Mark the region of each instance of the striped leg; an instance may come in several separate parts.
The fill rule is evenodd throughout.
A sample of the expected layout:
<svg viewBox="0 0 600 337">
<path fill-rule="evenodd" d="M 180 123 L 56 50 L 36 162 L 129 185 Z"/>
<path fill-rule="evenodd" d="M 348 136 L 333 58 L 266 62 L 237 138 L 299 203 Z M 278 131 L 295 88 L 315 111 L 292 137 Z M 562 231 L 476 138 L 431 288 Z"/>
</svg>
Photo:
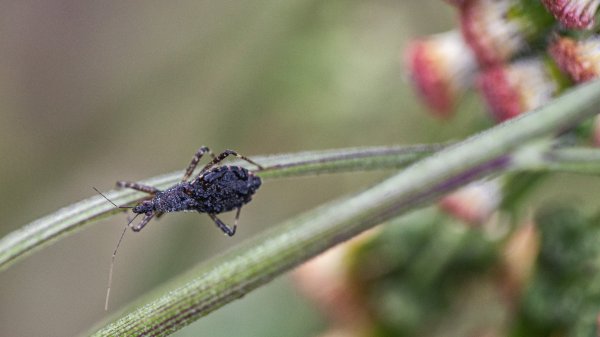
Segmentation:
<svg viewBox="0 0 600 337">
<path fill-rule="evenodd" d="M 233 226 L 233 228 L 230 227 L 221 221 L 215 214 L 209 213 L 208 214 L 215 223 L 226 235 L 230 236 L 230 237 L 234 235 L 236 231 L 236 225 Z"/>
<path fill-rule="evenodd" d="M 205 146 L 202 146 L 195 154 L 192 159 L 192 160 L 188 166 L 182 180 L 182 182 L 184 182 L 188 180 L 192 174 L 198 163 L 204 154 L 208 153 L 214 160 L 215 156 L 209 148 Z"/>
<path fill-rule="evenodd" d="M 128 188 L 151 194 L 155 194 L 160 191 L 160 190 L 154 187 L 137 183 L 133 182 L 123 181 L 119 181 L 115 184 L 119 187 Z"/>
<path fill-rule="evenodd" d="M 229 156 L 231 155 L 236 156 L 236 157 L 246 161 L 256 166 L 260 170 L 264 169 L 264 167 L 250 159 L 232 150 L 225 150 L 225 151 L 218 155 L 201 170 L 196 179 L 200 178 L 203 174 L 211 168 L 219 163 Z"/>
<path fill-rule="evenodd" d="M 155 215 L 155 213 L 148 213 L 150 214 L 146 214 L 140 223 L 130 228 L 135 232 L 138 232 L 142 230 Z"/>
</svg>

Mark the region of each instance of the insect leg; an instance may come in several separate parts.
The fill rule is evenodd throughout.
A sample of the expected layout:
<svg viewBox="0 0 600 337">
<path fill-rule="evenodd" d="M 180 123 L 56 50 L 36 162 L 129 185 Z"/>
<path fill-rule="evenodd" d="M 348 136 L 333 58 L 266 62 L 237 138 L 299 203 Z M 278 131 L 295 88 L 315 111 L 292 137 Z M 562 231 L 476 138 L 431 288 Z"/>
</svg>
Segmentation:
<svg viewBox="0 0 600 337">
<path fill-rule="evenodd" d="M 234 222 L 234 228 L 237 228 L 239 218 L 241 210 L 241 208 L 240 206 L 237 210 Z"/>
<path fill-rule="evenodd" d="M 147 224 L 155 215 L 155 213 L 149 213 L 151 214 L 146 214 L 145 216 L 140 223 L 132 227 L 131 227 L 134 232 L 138 232 L 142 230 Z"/>
<path fill-rule="evenodd" d="M 231 228 L 220 220 L 215 214 L 209 213 L 208 214 L 218 227 L 227 235 L 231 237 L 235 234 L 237 226 L 235 225 Z"/>
<path fill-rule="evenodd" d="M 208 153 L 214 160 L 215 156 L 209 148 L 205 146 L 201 146 L 198 150 L 193 157 L 190 163 L 187 168 L 185 173 L 182 179 L 182 183 L 188 180 L 196 167 L 198 163 L 204 154 Z"/>
<path fill-rule="evenodd" d="M 254 165 L 260 170 L 264 169 L 264 167 L 263 166 L 244 156 L 237 153 L 237 152 L 228 149 L 218 155 L 201 170 L 197 177 L 201 177 L 203 174 L 205 172 L 215 165 L 219 163 L 224 160 L 224 159 L 230 155 L 233 155 Z"/>
<path fill-rule="evenodd" d="M 154 193 L 160 192 L 160 190 L 154 187 L 133 182 L 123 181 L 119 181 L 115 184 L 119 187 L 129 188 L 143 192 L 151 194 L 156 194 Z"/>
</svg>

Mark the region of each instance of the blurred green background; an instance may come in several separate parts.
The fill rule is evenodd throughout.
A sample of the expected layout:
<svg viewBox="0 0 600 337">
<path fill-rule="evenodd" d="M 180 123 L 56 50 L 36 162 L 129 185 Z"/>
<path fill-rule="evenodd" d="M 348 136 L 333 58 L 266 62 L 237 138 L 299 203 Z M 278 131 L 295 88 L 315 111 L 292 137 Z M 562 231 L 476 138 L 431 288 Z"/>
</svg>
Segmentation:
<svg viewBox="0 0 600 337">
<path fill-rule="evenodd" d="M 451 8 L 440 1 L 339 1 L 209 1 L 145 2 L 50 0 L 42 2 L 26 0 L 0 3 L 0 119 L 0 210 L 3 217 L 0 236 L 66 205 L 93 195 L 92 185 L 102 190 L 112 189 L 116 180 L 136 180 L 184 168 L 200 145 L 210 146 L 216 153 L 228 147 L 248 156 L 355 146 L 420 143 L 457 139 L 471 133 L 486 118 L 479 111 L 476 99 L 468 99 L 456 120 L 442 123 L 430 117 L 415 98 L 402 67 L 401 53 L 409 38 L 452 29 L 455 20 Z M 116 310 L 174 275 L 270 226 L 332 198 L 366 188 L 385 173 L 349 174 L 267 182 L 250 205 L 244 208 L 237 236 L 228 239 L 215 228 L 208 217 L 189 214 L 173 214 L 151 223 L 142 233 L 127 236 L 116 261 L 111 307 Z M 103 309 L 110 257 L 127 216 L 121 214 L 67 238 L 0 273 L 0 336 L 70 336 L 84 332 L 107 315 Z M 184 329 L 175 336 L 282 336 L 316 336 L 326 323 L 294 289 L 286 276 Z"/>
</svg>

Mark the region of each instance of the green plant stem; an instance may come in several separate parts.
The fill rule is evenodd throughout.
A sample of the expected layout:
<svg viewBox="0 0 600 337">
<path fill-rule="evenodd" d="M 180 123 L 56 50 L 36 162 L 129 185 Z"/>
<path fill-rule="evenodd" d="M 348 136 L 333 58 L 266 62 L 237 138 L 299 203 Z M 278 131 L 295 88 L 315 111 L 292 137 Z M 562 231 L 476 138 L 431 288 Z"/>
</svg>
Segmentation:
<svg viewBox="0 0 600 337">
<path fill-rule="evenodd" d="M 540 170 L 551 172 L 561 172 L 581 174 L 592 175 L 600 175 L 600 149 L 592 148 L 561 148 L 552 150 L 544 156 L 545 163 L 541 165 Z"/>
<path fill-rule="evenodd" d="M 221 306 L 244 295 L 287 270 L 316 255 L 328 248 L 384 221 L 415 208 L 432 202 L 451 189 L 479 178 L 510 169 L 511 159 L 507 155 L 520 146 L 539 137 L 555 134 L 594 114 L 595 108 L 600 102 L 600 82 L 596 81 L 582 86 L 556 99 L 552 104 L 497 126 L 419 161 L 379 184 L 354 196 L 320 207 L 297 218 L 290 220 L 227 254 L 195 269 L 192 273 L 196 277 L 179 287 L 170 287 L 167 293 L 99 330 L 94 336 L 167 336 Z"/>
<path fill-rule="evenodd" d="M 396 146 L 361 148 L 308 152 L 260 157 L 253 158 L 268 168 L 256 173 L 266 179 L 298 176 L 325 173 L 401 168 L 444 147 L 444 145 L 417 145 L 415 146 Z M 122 211 L 115 208 L 100 196 L 96 195 L 39 219 L 11 233 L 0 240 L 0 271 L 28 255 L 42 248 L 60 238 L 76 231 L 93 222 Z M 141 200 L 146 194 L 127 189 L 105 192 L 106 196 L 119 205 L 124 205 Z M 144 184 L 155 186 L 162 189 L 177 183 L 183 175 L 182 170 L 142 181 Z M 232 162 L 244 166 L 244 162 Z"/>
</svg>

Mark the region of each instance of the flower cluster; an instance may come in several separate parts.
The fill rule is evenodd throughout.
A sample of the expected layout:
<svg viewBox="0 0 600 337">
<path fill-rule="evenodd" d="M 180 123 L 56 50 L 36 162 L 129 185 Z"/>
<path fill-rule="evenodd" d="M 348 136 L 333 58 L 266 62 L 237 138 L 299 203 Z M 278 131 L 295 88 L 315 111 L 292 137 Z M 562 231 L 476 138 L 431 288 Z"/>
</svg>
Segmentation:
<svg viewBox="0 0 600 337">
<path fill-rule="evenodd" d="M 330 330 L 322 337 L 397 336 L 583 336 L 600 335 L 600 288 L 592 285 L 600 283 L 600 246 L 596 243 L 600 230 L 597 214 L 587 215 L 570 208 L 552 206 L 535 212 L 517 209 L 517 201 L 546 173 L 536 172 L 513 172 L 493 179 L 475 182 L 449 194 L 440 200 L 438 207 L 415 212 L 329 251 L 294 271 L 300 289 L 329 316 Z M 472 89 L 482 97 L 494 122 L 503 122 L 547 103 L 570 86 L 600 77 L 600 36 L 591 32 L 600 0 L 444 0 L 456 9 L 460 22 L 459 29 L 413 40 L 405 50 L 404 61 L 416 91 L 438 119 L 451 119 L 462 95 Z M 581 135 L 600 147 L 600 117 L 597 117 Z M 572 29 L 589 30 L 574 34 Z M 528 216 L 518 216 L 518 212 L 528 212 Z"/>
<path fill-rule="evenodd" d="M 599 0 L 445 0 L 454 7 L 459 20 L 459 28 L 451 31 L 417 39 L 411 42 L 405 52 L 405 64 L 416 91 L 435 116 L 447 120 L 453 116 L 461 97 L 471 89 L 482 98 L 493 122 L 503 122 L 547 103 L 570 86 L 600 77 L 600 35 L 595 35 L 591 30 L 595 25 L 594 19 L 600 4 Z M 462 189 L 442 199 L 439 206 L 448 213 L 470 224 L 483 224 L 494 213 L 496 201 L 502 193 L 500 189 L 479 186 Z M 600 118 L 593 125 L 585 140 L 600 147 Z M 575 34 L 574 29 L 583 30 Z"/>
<path fill-rule="evenodd" d="M 493 119 L 498 123 L 545 104 L 569 86 L 595 78 L 600 74 L 600 36 L 592 34 L 592 30 L 595 26 L 595 16 L 600 5 L 600 0 L 446 0 L 455 7 L 459 18 L 460 35 L 455 31 L 415 40 L 406 51 L 407 69 L 420 96 L 436 116 L 450 118 L 456 109 L 456 103 L 467 90 L 474 89 L 484 98 Z M 584 30 L 573 35 L 573 29 Z"/>
<path fill-rule="evenodd" d="M 554 206 L 536 212 L 517 209 L 517 201 L 545 174 L 540 172 L 514 172 L 493 179 L 475 182 L 443 197 L 436 207 L 414 213 L 335 248 L 297 269 L 294 275 L 300 289 L 329 317 L 330 329 L 321 337 L 398 336 L 596 336 L 600 330 L 600 288 L 589 285 L 600 281 L 600 246 L 595 242 L 600 234 L 596 214 L 589 216 L 568 208 Z M 457 29 L 413 40 L 405 50 L 404 62 L 415 89 L 436 118 L 447 120 L 453 117 L 462 95 L 471 90 L 477 92 L 486 104 L 492 120 L 499 123 L 546 104 L 570 86 L 600 77 L 600 35 L 585 31 L 574 34 L 573 29 L 592 30 L 600 0 L 444 0 L 456 10 L 460 21 Z M 591 132 L 581 125 L 580 130 L 586 140 L 600 146 L 600 117 L 589 124 Z M 524 218 L 516 213 L 529 212 Z"/>
</svg>

